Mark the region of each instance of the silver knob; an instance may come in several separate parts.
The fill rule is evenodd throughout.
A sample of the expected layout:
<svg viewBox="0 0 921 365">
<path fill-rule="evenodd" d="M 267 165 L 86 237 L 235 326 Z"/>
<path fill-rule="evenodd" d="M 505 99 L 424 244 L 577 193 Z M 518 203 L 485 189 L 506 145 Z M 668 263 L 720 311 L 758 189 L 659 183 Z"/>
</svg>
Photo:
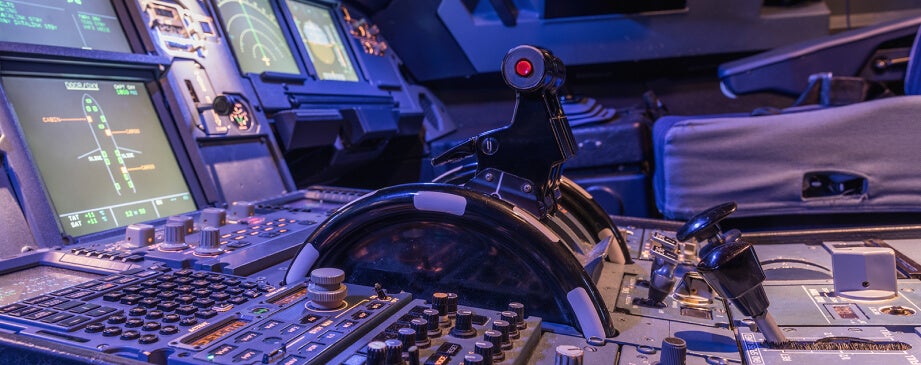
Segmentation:
<svg viewBox="0 0 921 365">
<path fill-rule="evenodd" d="M 188 247 L 185 241 L 186 232 L 186 228 L 183 223 L 179 222 L 168 221 L 164 228 L 164 240 L 159 246 L 162 251 L 177 251 L 182 250 Z"/>
<path fill-rule="evenodd" d="M 555 365 L 583 365 L 583 360 L 584 352 L 581 348 L 577 346 L 567 345 L 561 345 L 556 347 Z"/>
<path fill-rule="evenodd" d="M 206 227 L 201 230 L 201 238 L 199 244 L 195 249 L 195 254 L 206 256 L 212 256 L 217 255 L 223 252 L 223 250 L 220 246 L 220 229 L 213 227 Z"/>
<path fill-rule="evenodd" d="M 343 301 L 347 295 L 347 287 L 341 283 L 345 280 L 344 271 L 334 268 L 320 268 L 312 271 L 310 277 L 310 283 L 307 288 L 308 304 L 317 309 L 329 310 L 337 308 L 343 304 Z"/>
</svg>

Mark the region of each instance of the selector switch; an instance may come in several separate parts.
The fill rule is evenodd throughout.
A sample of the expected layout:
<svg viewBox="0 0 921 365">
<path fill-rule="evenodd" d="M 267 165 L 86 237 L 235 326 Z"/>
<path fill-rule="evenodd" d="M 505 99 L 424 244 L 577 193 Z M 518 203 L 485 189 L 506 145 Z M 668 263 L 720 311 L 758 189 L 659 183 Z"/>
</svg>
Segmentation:
<svg viewBox="0 0 921 365">
<path fill-rule="evenodd" d="M 502 320 L 497 320 L 492 322 L 492 329 L 500 332 L 501 336 L 500 347 L 504 350 L 509 350 L 513 347 L 510 340 L 509 333 L 511 326 L 509 322 Z"/>
<path fill-rule="evenodd" d="M 416 331 L 411 328 L 400 328 L 398 331 L 398 338 L 402 345 L 402 347 L 407 349 L 415 345 Z"/>
<path fill-rule="evenodd" d="M 236 201 L 231 204 L 229 211 L 227 213 L 229 219 L 233 221 L 239 221 L 246 218 L 251 217 L 255 215 L 255 207 L 254 203 L 250 202 L 242 201 Z"/>
<path fill-rule="evenodd" d="M 218 228 L 226 225 L 226 210 L 221 208 L 206 208 L 201 212 L 200 219 L 200 225 L 203 227 L 213 227 Z"/>
<path fill-rule="evenodd" d="M 371 341 L 367 346 L 367 365 L 383 365 L 385 361 L 386 357 L 386 344 L 381 341 Z"/>
<path fill-rule="evenodd" d="M 411 328 L 415 331 L 416 335 L 415 341 L 415 345 L 420 348 L 427 348 L 431 342 L 428 337 L 428 320 L 420 318 L 416 318 L 411 320 L 410 324 Z"/>
<path fill-rule="evenodd" d="M 524 304 L 517 302 L 511 302 L 508 306 L 508 310 L 516 313 L 517 317 L 517 323 L 514 323 L 519 330 L 523 330 L 527 328 L 527 324 L 524 320 L 525 317 L 524 312 Z"/>
<path fill-rule="evenodd" d="M 483 357 L 483 365 L 492 365 L 493 363 L 492 359 L 493 359 L 492 355 L 494 350 L 494 347 L 492 343 L 480 341 L 477 341 L 474 346 L 474 353 Z"/>
<path fill-rule="evenodd" d="M 476 331 L 472 325 L 472 321 L 473 313 L 469 310 L 458 310 L 456 316 L 455 323 L 455 327 L 451 331 L 451 335 L 455 337 L 462 338 L 470 338 L 476 336 Z"/>
<path fill-rule="evenodd" d="M 127 247 L 134 248 L 142 247 L 153 244 L 155 241 L 155 233 L 153 225 L 143 224 L 132 224 L 126 227 L 125 238 L 125 243 Z"/>
<path fill-rule="evenodd" d="M 162 251 L 179 251 L 188 248 L 188 246 L 185 241 L 186 232 L 186 228 L 182 222 L 168 221 L 165 226 L 164 231 L 164 240 L 159 246 Z"/>
<path fill-rule="evenodd" d="M 584 351 L 579 346 L 565 345 L 556 346 L 556 352 L 554 365 L 582 365 L 583 363 Z"/>
<path fill-rule="evenodd" d="M 342 284 L 345 278 L 344 271 L 334 268 L 320 268 L 312 271 L 310 277 L 310 283 L 307 289 L 308 304 L 316 309 L 329 310 L 340 307 L 347 295 L 347 287 Z"/>
<path fill-rule="evenodd" d="M 198 245 L 195 249 L 195 254 L 202 256 L 214 256 L 223 252 L 223 250 L 220 246 L 220 232 L 218 228 L 212 227 L 206 227 L 201 230 L 201 238 Z"/>
<path fill-rule="evenodd" d="M 488 330 L 484 332 L 484 341 L 491 343 L 493 346 L 493 351 L 492 355 L 493 359 L 493 362 L 499 362 L 504 360 L 505 356 L 502 350 L 502 333 L 498 331 L 494 330 Z"/>
<path fill-rule="evenodd" d="M 437 310 L 439 317 L 439 322 L 442 326 L 446 326 L 446 327 L 450 325 L 450 320 L 448 316 L 448 294 L 446 293 L 437 292 L 433 294 L 431 302 L 432 309 Z"/>
<path fill-rule="evenodd" d="M 516 339 L 520 338 L 519 328 L 518 323 L 520 319 L 516 313 L 511 311 L 502 311 L 501 314 L 501 319 L 509 323 L 510 324 L 509 329 L 509 338 Z"/>
<path fill-rule="evenodd" d="M 403 365 L 402 352 L 402 343 L 398 340 L 393 339 L 389 339 L 385 341 L 386 349 L 385 361 L 385 365 Z"/>
<path fill-rule="evenodd" d="M 428 332 L 428 336 L 436 338 L 442 336 L 442 331 L 439 324 L 440 320 L 439 312 L 434 309 L 425 309 L 423 312 L 423 317 L 427 322 Z"/>
</svg>

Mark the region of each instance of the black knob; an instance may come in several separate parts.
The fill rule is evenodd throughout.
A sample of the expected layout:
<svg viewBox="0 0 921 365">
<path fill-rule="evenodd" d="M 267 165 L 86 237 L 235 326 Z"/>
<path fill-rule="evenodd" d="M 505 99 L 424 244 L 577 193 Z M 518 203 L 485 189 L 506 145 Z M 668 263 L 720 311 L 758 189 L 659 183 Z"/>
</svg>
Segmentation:
<svg viewBox="0 0 921 365">
<path fill-rule="evenodd" d="M 695 238 L 699 241 L 706 241 L 720 233 L 720 229 L 718 223 L 737 210 L 737 204 L 734 202 L 729 202 L 708 209 L 696 215 L 687 221 L 676 233 L 676 238 L 680 241 L 686 241 L 691 238 Z"/>
<path fill-rule="evenodd" d="M 385 361 L 386 351 L 386 344 L 381 341 L 372 341 L 366 346 L 368 347 L 367 354 L 367 365 L 383 365 Z"/>
<path fill-rule="evenodd" d="M 458 295 L 454 293 L 447 293 L 446 304 L 447 315 L 452 318 L 456 313 L 458 309 Z"/>
<path fill-rule="evenodd" d="M 432 309 L 438 310 L 440 316 L 448 316 L 448 293 L 435 292 L 432 297 L 431 304 Z"/>
<path fill-rule="evenodd" d="M 501 314 L 501 319 L 508 322 L 510 324 L 509 331 L 509 337 L 513 339 L 517 339 L 521 337 L 517 325 L 519 318 L 515 312 L 509 311 L 502 311 Z"/>
<path fill-rule="evenodd" d="M 492 322 L 492 329 L 500 332 L 501 336 L 501 340 L 500 347 L 504 350 L 511 350 L 512 346 L 509 335 L 510 327 L 511 326 L 507 321 L 501 320 L 497 320 Z"/>
<path fill-rule="evenodd" d="M 765 314 L 769 305 L 768 299 L 762 286 L 765 276 L 755 252 L 751 244 L 741 241 L 737 241 L 715 247 L 702 257 L 697 269 L 707 282 L 724 297 L 731 300 L 745 316 L 761 316 Z"/>
<path fill-rule="evenodd" d="M 469 310 L 458 310 L 456 316 L 455 323 L 455 327 L 451 331 L 451 335 L 455 337 L 462 338 L 468 338 L 476 336 L 476 330 L 472 326 L 472 319 L 473 313 Z"/>
<path fill-rule="evenodd" d="M 428 335 L 428 321 L 424 319 L 420 318 L 416 318 L 410 321 L 411 328 L 416 332 L 415 345 L 421 348 L 425 348 L 429 346 L 430 342 Z"/>
<path fill-rule="evenodd" d="M 493 348 L 492 356 L 494 362 L 499 362 L 504 360 L 505 356 L 501 348 L 502 344 L 501 342 L 502 336 L 501 332 L 494 330 L 488 330 L 484 332 L 484 340 L 492 344 Z"/>
<path fill-rule="evenodd" d="M 232 98 L 225 95 L 219 95 L 214 98 L 212 103 L 212 107 L 215 113 L 219 115 L 224 116 L 230 115 L 233 110 L 234 100 L 233 102 Z"/>
<path fill-rule="evenodd" d="M 525 317 L 524 312 L 524 304 L 517 302 L 511 302 L 508 306 L 508 310 L 516 313 L 517 315 L 518 321 L 516 325 L 518 329 L 522 330 L 527 328 L 527 324 L 524 320 Z"/>
<path fill-rule="evenodd" d="M 400 328 L 398 331 L 398 338 L 402 345 L 402 348 L 407 349 L 410 347 L 415 345 L 416 331 L 411 328 Z"/>
<path fill-rule="evenodd" d="M 385 361 L 385 365 L 403 365 L 402 352 L 402 344 L 400 340 L 390 339 L 385 341 L 386 348 Z"/>
<path fill-rule="evenodd" d="M 493 359 L 492 355 L 494 350 L 494 347 L 492 343 L 481 341 L 476 341 L 474 348 L 474 353 L 479 355 L 483 357 L 483 364 L 488 365 L 492 365 L 493 363 L 492 359 Z"/>
<path fill-rule="evenodd" d="M 484 363 L 484 357 L 478 354 L 467 354 L 465 355 L 464 356 L 464 365 L 483 365 Z"/>
<path fill-rule="evenodd" d="M 439 312 L 434 309 L 425 309 L 423 312 L 423 318 L 427 321 L 428 331 L 428 337 L 440 337 L 442 333 L 439 323 L 440 323 L 440 319 Z"/>
<path fill-rule="evenodd" d="M 675 337 L 667 337 L 662 342 L 662 352 L 659 364 L 664 365 L 686 365 L 687 347 L 685 340 Z"/>
</svg>

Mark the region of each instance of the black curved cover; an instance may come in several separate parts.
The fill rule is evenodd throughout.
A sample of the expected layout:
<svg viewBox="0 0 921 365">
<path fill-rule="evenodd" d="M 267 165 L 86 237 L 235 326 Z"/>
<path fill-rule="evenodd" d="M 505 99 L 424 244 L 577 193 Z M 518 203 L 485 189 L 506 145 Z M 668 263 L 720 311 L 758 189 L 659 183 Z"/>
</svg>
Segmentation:
<svg viewBox="0 0 921 365">
<path fill-rule="evenodd" d="M 596 201 L 575 182 L 565 176 L 561 176 L 559 187 L 561 195 L 559 201 L 559 211 L 571 213 L 582 227 L 596 235 L 605 229 L 609 229 L 613 234 L 616 241 L 627 264 L 632 263 L 632 258 L 627 247 L 626 240 L 621 232 L 615 225 L 608 214 Z M 437 183 L 443 183 L 460 185 L 473 178 L 476 172 L 477 163 L 471 163 L 452 169 L 437 177 L 433 181 Z M 590 237 L 594 242 L 598 241 L 599 237 Z"/>
<path fill-rule="evenodd" d="M 527 315 L 539 316 L 550 322 L 568 325 L 581 331 L 577 318 L 567 300 L 567 293 L 577 288 L 583 288 L 590 298 L 608 337 L 616 334 L 603 299 L 591 279 L 565 245 L 548 229 L 535 227 L 536 218 L 521 210 L 513 211 L 511 204 L 457 186 L 444 184 L 408 184 L 378 190 L 345 206 L 318 227 L 306 241 L 317 249 L 319 256 L 312 268 L 337 267 L 346 271 L 346 282 L 364 285 L 379 283 L 390 292 L 404 290 L 422 298 L 429 298 L 433 292 L 457 292 L 462 304 L 499 310 L 504 309 L 511 300 L 525 303 Z M 415 195 L 437 193 L 465 201 L 462 215 L 417 207 L 413 204 Z"/>
</svg>

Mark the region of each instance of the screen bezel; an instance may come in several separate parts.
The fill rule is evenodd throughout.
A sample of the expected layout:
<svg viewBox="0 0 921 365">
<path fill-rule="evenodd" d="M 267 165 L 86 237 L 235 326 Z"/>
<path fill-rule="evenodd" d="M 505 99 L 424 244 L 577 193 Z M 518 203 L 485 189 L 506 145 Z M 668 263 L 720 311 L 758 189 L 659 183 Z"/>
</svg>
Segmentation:
<svg viewBox="0 0 921 365">
<path fill-rule="evenodd" d="M 261 73 L 256 73 L 244 71 L 241 63 L 227 33 L 227 29 L 223 13 L 219 9 L 218 0 L 213 0 L 211 4 L 211 12 L 216 21 L 219 25 L 218 29 L 222 38 L 225 40 L 238 70 L 242 76 L 253 78 L 259 78 L 264 73 L 281 75 L 302 76 L 306 74 L 306 66 L 301 54 L 295 47 L 296 43 L 290 30 L 286 25 L 285 15 L 279 11 L 279 6 L 277 1 L 267 0 L 271 12 L 276 18 L 281 33 L 285 40 L 290 51 L 295 64 L 298 68 L 298 73 L 294 74 L 290 73 L 283 73 L 275 71 L 265 71 Z"/>
<path fill-rule="evenodd" d="M 146 38 L 137 29 L 146 29 L 146 27 L 135 24 L 136 18 L 130 7 L 124 1 L 108 0 L 114 10 L 116 17 L 129 46 L 130 52 L 123 52 L 93 49 L 89 50 L 70 47 L 10 41 L 0 41 L 0 52 L 17 52 L 24 51 L 34 55 L 46 55 L 53 56 L 64 55 L 111 61 L 135 61 L 134 55 L 143 55 L 156 54 L 156 50 L 149 38 L 149 34 Z"/>
<path fill-rule="evenodd" d="M 240 75 L 251 82 L 267 113 L 300 107 L 293 99 L 313 99 L 314 95 L 320 96 L 318 104 L 329 104 L 328 95 L 346 95 L 339 104 L 348 104 L 348 99 L 353 96 L 392 99 L 390 93 L 377 87 L 369 80 L 362 61 L 356 54 L 354 38 L 345 33 L 342 15 L 337 10 L 337 5 L 329 2 L 297 0 L 300 2 L 328 9 L 346 48 L 346 52 L 352 63 L 359 81 L 321 80 L 317 77 L 315 68 L 310 61 L 305 47 L 302 43 L 290 12 L 285 1 L 269 1 L 287 42 L 300 69 L 300 74 L 254 73 L 244 73 L 235 54 L 231 52 L 234 58 L 234 62 Z M 219 25 L 218 30 L 220 37 L 228 39 L 222 15 L 217 8 L 217 0 L 211 0 L 208 5 L 211 13 Z"/>
<path fill-rule="evenodd" d="M 335 27 L 344 48 L 344 51 L 349 60 L 357 78 L 355 81 L 327 79 L 321 79 L 310 55 L 306 45 L 301 39 L 301 32 L 298 28 L 290 9 L 288 5 L 289 0 L 281 0 L 279 3 L 283 3 L 283 7 L 282 12 L 295 41 L 295 45 L 306 65 L 310 74 L 316 82 L 331 82 L 352 84 L 367 83 L 368 81 L 363 72 L 359 62 L 355 56 L 354 44 L 349 35 L 345 33 L 344 22 L 340 12 L 338 12 L 336 6 L 320 3 L 302 0 L 290 0 L 298 3 L 323 9 L 327 11 Z"/>
<path fill-rule="evenodd" d="M 0 60 L 0 76 L 30 77 L 52 79 L 88 79 L 134 82 L 143 84 L 149 95 L 154 113 L 159 117 L 160 124 L 172 151 L 196 209 L 200 209 L 207 205 L 203 188 L 178 129 L 181 116 L 167 106 L 167 100 L 171 97 L 167 90 L 158 80 L 155 70 L 145 69 L 130 69 L 99 68 L 90 66 L 78 67 L 71 65 L 43 64 L 22 61 Z M 72 243 L 123 234 L 124 226 L 74 237 L 66 234 L 60 221 L 48 191 L 30 150 L 12 106 L 0 112 L 0 135 L 5 135 L 0 141 L 0 151 L 5 151 L 10 170 L 9 175 L 24 214 L 39 246 L 51 246 Z M 4 86 L 0 84 L 0 103 L 11 105 Z M 166 216 L 153 221 L 166 220 Z"/>
</svg>

